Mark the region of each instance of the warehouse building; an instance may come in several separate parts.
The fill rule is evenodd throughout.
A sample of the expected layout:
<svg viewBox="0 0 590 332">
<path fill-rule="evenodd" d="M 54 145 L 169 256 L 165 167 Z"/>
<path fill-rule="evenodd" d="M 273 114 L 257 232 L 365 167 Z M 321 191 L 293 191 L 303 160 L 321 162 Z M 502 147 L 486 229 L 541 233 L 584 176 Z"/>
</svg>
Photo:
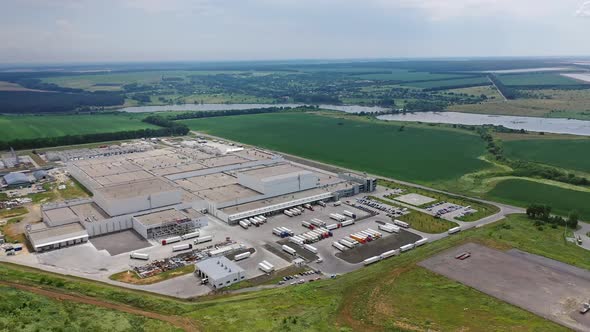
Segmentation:
<svg viewBox="0 0 590 332">
<path fill-rule="evenodd" d="M 31 181 L 27 175 L 23 173 L 13 172 L 12 172 L 3 176 L 3 180 L 6 187 L 11 188 L 26 187 L 31 185 Z"/>
<path fill-rule="evenodd" d="M 245 271 L 232 261 L 223 256 L 219 257 L 215 257 L 200 261 L 196 263 L 196 268 L 195 275 L 205 281 L 206 280 L 212 287 L 217 289 L 229 286 L 246 278 Z"/>
<path fill-rule="evenodd" d="M 29 240 L 34 251 L 39 252 L 67 247 L 73 245 L 87 242 L 89 237 L 88 234 L 84 228 L 80 223 L 72 223 L 70 224 L 54 227 L 49 227 L 44 224 L 35 224 L 27 233 L 27 237 Z"/>
</svg>

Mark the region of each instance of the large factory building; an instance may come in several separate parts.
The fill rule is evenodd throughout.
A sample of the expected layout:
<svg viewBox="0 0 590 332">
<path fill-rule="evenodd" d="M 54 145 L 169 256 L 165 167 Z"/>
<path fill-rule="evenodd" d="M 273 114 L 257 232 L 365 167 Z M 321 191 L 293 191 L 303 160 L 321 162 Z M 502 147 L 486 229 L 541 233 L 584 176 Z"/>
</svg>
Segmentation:
<svg viewBox="0 0 590 332">
<path fill-rule="evenodd" d="M 57 247 L 73 244 L 70 237 L 84 233 L 87 238 L 129 229 L 133 229 L 146 239 L 157 239 L 176 234 L 184 234 L 207 225 L 209 215 L 231 224 L 255 215 L 276 213 L 290 207 L 322 200 L 329 200 L 374 190 L 375 180 L 352 174 L 334 174 L 287 161 L 278 155 L 257 149 L 236 148 L 220 143 L 211 144 L 188 141 L 173 147 L 142 149 L 138 152 L 100 156 L 94 152 L 90 158 L 66 157 L 67 169 L 71 175 L 93 193 L 92 199 L 74 201 L 44 205 L 42 211 L 45 227 L 28 232 L 29 240 L 39 242 L 41 238 L 47 238 L 49 242 L 56 242 L 52 233 L 58 232 L 65 242 Z M 50 247 L 41 245 L 37 248 L 55 248 L 52 243 Z"/>
</svg>

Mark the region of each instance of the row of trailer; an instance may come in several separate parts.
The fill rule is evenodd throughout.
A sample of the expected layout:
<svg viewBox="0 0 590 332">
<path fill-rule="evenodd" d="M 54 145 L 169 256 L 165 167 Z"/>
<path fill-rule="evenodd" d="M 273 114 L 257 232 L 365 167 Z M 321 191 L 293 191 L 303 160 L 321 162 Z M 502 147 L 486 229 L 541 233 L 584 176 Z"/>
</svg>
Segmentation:
<svg viewBox="0 0 590 332">
<path fill-rule="evenodd" d="M 161 242 L 162 245 L 166 245 L 183 241 L 183 240 L 194 239 L 194 244 L 197 244 L 212 241 L 213 237 L 212 235 L 204 236 L 200 237 L 200 232 L 197 231 L 180 236 L 170 237 L 172 238 L 163 239 Z"/>
<path fill-rule="evenodd" d="M 290 217 L 301 215 L 304 212 L 303 209 L 299 208 L 290 208 L 292 209 L 287 209 L 283 211 L 284 214 Z"/>
<path fill-rule="evenodd" d="M 428 238 L 423 238 L 413 243 L 411 243 L 403 246 L 398 249 L 392 250 L 387 251 L 377 256 L 375 256 L 365 259 L 363 262 L 364 265 L 369 265 L 388 258 L 390 257 L 397 256 L 401 253 L 408 251 L 417 247 L 425 244 L 428 242 Z"/>
<path fill-rule="evenodd" d="M 258 227 L 263 224 L 267 222 L 267 218 L 264 216 L 260 215 L 260 216 L 253 217 L 245 219 L 239 221 L 239 224 L 242 228 L 247 229 L 251 226 L 255 226 Z"/>
<path fill-rule="evenodd" d="M 274 227 L 272 231 L 273 234 L 282 238 L 295 236 L 294 235 L 294 232 L 288 228 L 284 227 Z"/>
<path fill-rule="evenodd" d="M 295 235 L 289 238 L 289 241 L 296 244 L 300 246 L 304 246 L 304 244 L 308 244 L 317 242 L 324 239 L 334 236 L 332 232 L 326 228 L 317 228 L 301 234 Z"/>
<path fill-rule="evenodd" d="M 265 272 L 265 273 L 269 273 L 273 272 L 275 268 L 272 264 L 265 260 L 258 264 L 258 268 Z"/>
</svg>

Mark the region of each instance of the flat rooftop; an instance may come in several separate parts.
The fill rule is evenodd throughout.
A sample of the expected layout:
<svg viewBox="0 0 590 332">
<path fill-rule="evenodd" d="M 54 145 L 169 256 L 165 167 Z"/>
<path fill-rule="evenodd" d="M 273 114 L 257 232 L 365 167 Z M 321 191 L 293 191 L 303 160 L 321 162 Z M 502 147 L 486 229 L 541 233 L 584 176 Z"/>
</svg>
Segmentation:
<svg viewBox="0 0 590 332">
<path fill-rule="evenodd" d="M 62 207 L 43 211 L 47 223 L 52 226 L 57 226 L 79 221 L 81 220 L 85 220 L 89 222 L 95 222 L 109 218 L 108 214 L 102 210 L 99 206 L 92 202 Z"/>
<path fill-rule="evenodd" d="M 35 231 L 31 231 L 28 235 L 28 237 L 34 246 L 42 246 L 51 244 L 55 242 L 59 242 L 72 239 L 84 237 L 88 237 L 88 234 L 84 228 L 80 223 L 73 223 L 65 225 L 54 227 L 46 228 L 39 230 Z"/>
<path fill-rule="evenodd" d="M 194 193 L 204 199 L 218 203 L 228 202 L 237 199 L 255 196 L 262 195 L 261 193 L 245 187 L 238 184 L 230 184 L 230 185 L 208 189 L 202 190 Z"/>
<path fill-rule="evenodd" d="M 93 202 L 89 202 L 91 203 L 87 203 L 70 206 L 70 209 L 79 217 L 83 220 L 90 222 L 94 222 L 110 218 L 110 216 L 96 204 Z"/>
<path fill-rule="evenodd" d="M 238 183 L 237 179 L 235 177 L 222 173 L 215 173 L 206 175 L 187 178 L 175 181 L 175 183 L 188 190 L 194 192 L 202 190 L 225 186 L 228 185 Z"/>
<path fill-rule="evenodd" d="M 179 211 L 174 209 L 165 210 L 151 213 L 133 217 L 142 224 L 147 226 L 151 226 L 158 225 L 179 220 L 183 220 L 188 219 L 186 215 Z"/>
<path fill-rule="evenodd" d="M 232 155 L 227 155 L 225 156 L 217 157 L 206 159 L 200 160 L 199 163 L 200 163 L 208 168 L 218 167 L 223 166 L 242 163 L 250 161 L 250 160 L 238 156 Z"/>
<path fill-rule="evenodd" d="M 68 206 L 59 208 L 48 210 L 43 211 L 44 217 L 49 220 L 44 220 L 49 224 L 55 226 L 74 222 L 78 222 L 79 218 Z"/>
<path fill-rule="evenodd" d="M 232 261 L 228 259 L 224 255 L 219 257 L 215 257 L 200 261 L 196 263 L 196 268 L 205 274 L 211 279 L 216 280 L 223 278 L 231 274 L 238 273 L 244 273 L 243 269 Z"/>
<path fill-rule="evenodd" d="M 105 198 L 114 199 L 123 199 L 147 195 L 154 193 L 171 191 L 177 188 L 160 178 L 152 178 L 154 179 L 128 183 L 128 184 L 105 187 L 96 190 L 96 194 L 102 194 Z"/>
<path fill-rule="evenodd" d="M 248 170 L 241 172 L 243 174 L 255 177 L 261 179 L 273 177 L 288 174 L 300 172 L 309 172 L 309 170 L 293 165 L 289 163 L 283 163 L 281 164 L 256 168 Z"/>
</svg>

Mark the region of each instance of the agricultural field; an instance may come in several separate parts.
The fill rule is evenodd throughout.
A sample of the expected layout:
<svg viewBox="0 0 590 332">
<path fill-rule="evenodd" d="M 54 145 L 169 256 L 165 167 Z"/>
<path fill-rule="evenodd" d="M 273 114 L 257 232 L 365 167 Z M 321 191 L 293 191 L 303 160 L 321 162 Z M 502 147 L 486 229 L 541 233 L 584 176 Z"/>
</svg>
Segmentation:
<svg viewBox="0 0 590 332">
<path fill-rule="evenodd" d="M 398 69 L 394 70 L 377 73 L 369 74 L 354 75 L 351 77 L 366 80 L 389 81 L 407 82 L 410 81 L 419 81 L 438 80 L 459 78 L 466 77 L 466 75 L 448 74 L 442 74 L 426 72 L 420 72 L 407 70 Z"/>
<path fill-rule="evenodd" d="M 227 138 L 249 144 L 256 145 L 307 158 L 379 175 L 423 183 L 430 183 L 458 178 L 464 174 L 485 168 L 487 163 L 477 158 L 485 152 L 483 142 L 478 136 L 465 132 L 441 129 L 434 127 L 405 125 L 351 120 L 344 118 L 301 113 L 283 113 L 225 117 L 221 118 L 195 119 L 182 121 L 192 129 Z"/>
<path fill-rule="evenodd" d="M 88 304 L 83 304 L 57 300 L 29 292 L 0 285 L 0 309 L 2 313 L 0 317 L 0 330 L 5 331 L 108 331 L 118 332 L 145 331 L 163 332 L 182 331 L 170 324 L 155 319 L 151 319 L 118 311 L 101 308 Z"/>
<path fill-rule="evenodd" d="M 479 86 L 466 88 L 462 88 L 446 90 L 446 92 L 458 94 L 465 94 L 474 96 L 478 96 L 485 95 L 489 99 L 496 99 L 501 100 L 503 99 L 501 95 L 495 87 L 491 85 L 485 86 Z"/>
<path fill-rule="evenodd" d="M 141 122 L 141 118 L 145 115 L 113 114 L 99 115 L 95 114 L 93 115 L 58 115 L 36 116 L 31 115 L 23 116 L 0 116 L 0 126 L 3 130 L 0 140 L 25 139 L 96 133 L 106 133 L 159 127 Z"/>
<path fill-rule="evenodd" d="M 552 207 L 554 213 L 566 216 L 573 210 L 578 211 L 582 220 L 590 220 L 590 191 L 578 191 L 526 180 L 518 179 L 509 179 L 499 183 L 489 192 L 485 196 L 490 199 L 509 204 L 525 207 L 532 203 L 546 204 Z"/>
<path fill-rule="evenodd" d="M 580 81 L 575 80 L 571 78 L 563 76 L 558 73 L 528 73 L 524 74 L 508 74 L 498 75 L 498 77 L 505 85 L 510 86 L 551 86 L 574 85 L 579 85 Z"/>
<path fill-rule="evenodd" d="M 489 85 L 491 84 L 488 78 L 484 76 L 479 77 L 475 77 L 461 78 L 445 80 L 441 80 L 433 81 L 435 80 L 420 82 L 414 82 L 402 83 L 401 86 L 406 86 L 425 89 L 444 88 L 450 88 L 469 85 Z"/>
<path fill-rule="evenodd" d="M 399 256 L 336 278 L 307 284 L 247 293 L 211 296 L 190 302 L 155 296 L 150 294 L 87 281 L 67 276 L 59 276 L 24 267 L 0 264 L 0 281 L 16 281 L 23 285 L 42 285 L 43 289 L 75 295 L 91 295 L 95 300 L 126 304 L 141 310 L 171 317 L 178 315 L 189 319 L 203 331 L 245 331 L 362 330 L 513 331 L 568 331 L 562 327 L 526 311 L 496 299 L 418 266 L 418 262 L 451 247 L 467 242 L 476 242 L 502 250 L 516 248 L 566 262 L 586 269 L 590 268 L 590 256 L 589 252 L 563 240 L 563 228 L 546 227 L 541 231 L 525 215 L 514 215 L 498 223 L 472 230 L 429 244 Z M 21 302 L 5 301 L 4 312 L 15 310 Z M 41 311 L 36 321 L 43 322 L 53 319 L 52 315 Z M 72 315 L 70 319 L 76 324 L 84 315 Z M 48 304 L 43 308 L 53 308 Z M 245 321 L 249 324 L 236 324 Z"/>
<path fill-rule="evenodd" d="M 582 139 L 556 140 L 548 140 L 550 139 L 536 140 L 531 139 L 523 140 L 513 140 L 504 142 L 503 144 L 505 155 L 509 158 L 531 161 L 550 165 L 561 168 L 575 170 L 587 173 L 590 173 L 590 139 L 580 138 Z"/>
</svg>

